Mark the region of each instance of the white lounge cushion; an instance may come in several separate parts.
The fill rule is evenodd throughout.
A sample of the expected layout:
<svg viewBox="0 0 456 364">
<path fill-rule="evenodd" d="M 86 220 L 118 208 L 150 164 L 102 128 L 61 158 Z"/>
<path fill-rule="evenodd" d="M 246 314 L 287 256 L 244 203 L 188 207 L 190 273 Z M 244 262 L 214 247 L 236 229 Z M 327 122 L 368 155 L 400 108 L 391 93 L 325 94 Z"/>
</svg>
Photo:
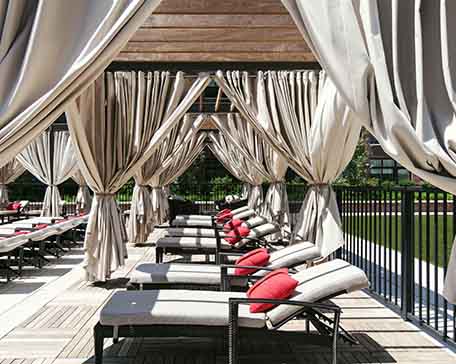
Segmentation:
<svg viewBox="0 0 456 364">
<path fill-rule="evenodd" d="M 215 238 L 215 230 L 210 228 L 201 228 L 181 227 L 169 227 L 165 233 L 166 235 L 164 236 L 185 237 L 206 237 Z M 220 235 L 224 234 L 223 231 L 219 231 Z"/>
<path fill-rule="evenodd" d="M 220 266 L 209 264 L 191 264 L 169 263 L 158 264 L 150 263 L 145 263 L 137 266 L 131 274 L 130 277 L 130 282 L 136 284 L 146 284 L 150 283 L 167 284 L 165 283 L 194 284 L 221 285 L 221 271 Z M 233 274 L 235 270 L 229 269 L 227 273 Z M 246 284 L 246 280 L 242 278 L 242 281 Z"/>
<path fill-rule="evenodd" d="M 216 249 L 217 243 L 216 238 L 209 238 L 187 237 L 165 237 L 157 240 L 156 245 L 158 247 L 164 248 L 168 248 L 199 249 L 197 248 L 206 249 Z M 221 248 L 226 249 L 231 248 L 231 245 L 227 242 L 221 238 Z"/>
<path fill-rule="evenodd" d="M 244 293 L 212 291 L 166 290 L 151 290 L 149 291 L 117 291 L 110 299 L 103 308 L 100 314 L 100 324 L 110 326 L 135 325 L 190 325 L 213 326 L 228 326 L 229 308 L 228 301 L 230 297 L 245 297 Z M 265 326 L 265 313 L 250 314 L 248 305 L 239 305 L 239 325 L 243 327 L 260 328 Z"/>
<path fill-rule="evenodd" d="M 144 263 L 137 266 L 132 272 L 130 276 L 130 282 L 136 284 L 147 284 L 149 283 L 164 284 L 168 283 L 173 284 L 198 284 L 219 285 L 221 282 L 221 276 L 220 267 L 216 265 L 202 264 L 190 264 L 168 263 L 157 264 L 151 263 Z M 270 253 L 270 260 L 266 267 L 275 269 L 294 266 L 292 265 L 303 264 L 307 261 L 320 257 L 318 249 L 312 244 L 308 242 L 305 242 L 286 247 L 277 251 Z M 236 286 L 246 286 L 247 282 L 246 278 L 239 278 L 239 280 L 232 280 L 231 283 Z M 265 270 L 261 270 L 253 274 L 259 278 L 270 272 Z M 228 274 L 234 274 L 234 269 L 228 269 Z"/>
<path fill-rule="evenodd" d="M 175 220 L 195 220 L 199 219 L 206 220 L 212 220 L 212 216 L 208 215 L 177 215 L 176 217 L 175 215 Z"/>
<path fill-rule="evenodd" d="M 213 226 L 212 220 L 202 219 L 184 219 L 178 220 L 180 219 L 173 219 L 171 223 L 172 226 L 181 227 L 179 226 L 186 227 L 195 227 L 199 226 L 203 227 L 207 227 L 209 228 Z"/>
<path fill-rule="evenodd" d="M 316 302 L 327 297 L 345 292 L 350 292 L 365 288 L 369 285 L 367 277 L 363 271 L 345 261 L 338 259 L 314 266 L 294 274 L 292 277 L 300 282 L 291 299 L 293 300 L 309 302 Z M 267 312 L 268 320 L 268 325 L 276 325 L 286 318 L 299 310 L 299 306 L 284 305 L 280 305 Z"/>
</svg>

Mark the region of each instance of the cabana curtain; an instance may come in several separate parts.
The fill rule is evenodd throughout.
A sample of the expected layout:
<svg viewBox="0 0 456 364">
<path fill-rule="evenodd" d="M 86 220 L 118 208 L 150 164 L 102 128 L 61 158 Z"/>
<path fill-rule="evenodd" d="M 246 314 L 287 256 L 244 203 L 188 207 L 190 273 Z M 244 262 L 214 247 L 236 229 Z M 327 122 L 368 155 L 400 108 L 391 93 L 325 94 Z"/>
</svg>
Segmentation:
<svg viewBox="0 0 456 364">
<path fill-rule="evenodd" d="M 242 119 L 241 115 L 234 113 L 229 113 L 224 117 L 214 114 L 210 115 L 214 123 L 227 140 L 229 145 L 233 145 L 238 149 L 231 153 L 226 152 L 223 156 L 226 160 L 224 163 L 230 164 L 242 173 L 247 174 L 241 181 L 248 183 L 248 205 L 260 213 L 264 200 L 262 184 L 265 180 L 269 181 L 273 179 L 272 175 L 268 171 L 265 167 L 264 162 L 264 146 L 263 141 L 248 122 Z M 245 159 L 248 164 L 245 168 L 236 164 L 235 157 Z"/>
<path fill-rule="evenodd" d="M 168 186 L 172 183 L 186 171 L 205 147 L 206 133 L 197 132 L 190 132 L 187 136 L 166 160 L 162 164 L 153 177 L 148 182 L 152 188 L 152 192 L 151 197 L 154 208 L 156 212 L 156 224 L 160 224 L 166 221 L 169 215 L 169 205 L 168 200 L 169 190 Z M 194 129 L 197 130 L 199 126 Z"/>
<path fill-rule="evenodd" d="M 154 226 L 163 223 L 166 218 L 166 212 L 163 200 L 163 195 L 162 186 L 156 185 L 152 185 L 152 190 L 150 190 L 148 183 L 154 176 L 163 163 L 178 147 L 183 142 L 188 133 L 195 133 L 204 118 L 201 114 L 195 120 L 193 115 L 185 115 L 183 119 L 174 126 L 172 130 L 166 138 L 152 154 L 150 158 L 143 164 L 135 175 L 135 184 L 132 197 L 128 230 L 129 242 L 136 244 L 144 243 L 153 230 Z"/>
<path fill-rule="evenodd" d="M 37 137 L 59 116 L 63 113 L 65 104 L 80 92 L 100 74 L 159 3 L 159 0 L 113 0 L 97 1 L 89 0 L 67 1 L 52 0 L 44 1 L 27 1 L 5 0 L 0 2 L 0 114 L 0 166 L 12 159 L 32 141 Z"/>
<path fill-rule="evenodd" d="M 144 162 L 150 158 L 154 151 L 167 136 L 207 85 L 210 77 L 202 75 L 196 79 L 188 90 L 183 73 L 177 73 L 174 78 L 167 72 L 120 72 L 112 73 L 108 72 L 99 77 L 82 95 L 68 106 L 67 117 L 81 171 L 89 186 L 95 193 L 85 239 L 86 258 L 84 265 L 90 280 L 104 281 L 118 267 L 124 264 L 126 253 L 125 245 L 127 237 L 125 228 L 115 200 L 115 193 L 132 177 L 137 173 Z"/>
<path fill-rule="evenodd" d="M 59 192 L 58 185 L 69 179 L 77 165 L 77 161 L 75 157 L 69 132 L 65 131 L 53 132 L 43 132 L 39 137 L 32 141 L 17 157 L 24 167 L 38 179 L 47 186 L 43 202 L 41 216 L 61 216 L 61 197 Z M 51 149 L 52 137 L 55 142 Z"/>
<path fill-rule="evenodd" d="M 246 155 L 242 148 L 233 143 L 231 137 L 227 137 L 223 134 L 217 134 L 212 132 L 208 134 L 210 142 L 209 148 L 222 165 L 237 179 L 242 182 L 247 183 L 251 186 L 248 198 L 248 206 L 259 212 L 264 201 L 263 190 L 261 184 L 263 180 L 263 177 L 254 166 L 254 162 Z"/>
<path fill-rule="evenodd" d="M 456 75 L 456 42 L 452 42 L 455 31 L 456 3 L 452 1 L 417 1 L 413 0 L 389 1 L 360 1 L 356 7 L 352 1 L 332 0 L 313 1 L 295 0 L 282 0 L 308 43 L 335 84 L 340 94 L 379 142 L 385 152 L 413 173 L 436 186 L 454 194 L 456 193 L 455 115 Z M 456 244 L 453 244 L 444 292 L 445 297 L 452 303 L 456 303 Z"/>
<path fill-rule="evenodd" d="M 17 159 L 13 159 L 2 167 L 0 169 L 0 205 L 4 205 L 9 202 L 9 198 L 7 185 L 13 182 L 20 176 L 24 173 L 25 169 L 22 165 Z"/>
<path fill-rule="evenodd" d="M 71 177 L 78 185 L 78 189 L 76 197 L 76 212 L 86 214 L 90 212 L 92 201 L 92 197 L 88 186 L 79 168 L 77 168 Z"/>
<path fill-rule="evenodd" d="M 338 248 L 344 243 L 340 217 L 336 202 L 335 193 L 329 185 L 342 171 L 353 155 L 360 132 L 360 125 L 353 117 L 344 101 L 339 97 L 333 84 L 328 80 L 324 84 L 321 99 L 317 98 L 319 90 L 323 85 L 324 75 L 318 76 L 314 71 L 278 72 L 271 71 L 264 73 L 259 71 L 253 85 L 252 78 L 247 73 L 233 72 L 217 72 L 216 80 L 235 106 L 269 144 L 286 159 L 289 165 L 302 177 L 312 185 L 305 198 L 301 213 L 301 220 L 295 235 L 296 240 L 304 239 L 315 243 L 320 249 L 322 256 L 327 256 Z"/>
</svg>

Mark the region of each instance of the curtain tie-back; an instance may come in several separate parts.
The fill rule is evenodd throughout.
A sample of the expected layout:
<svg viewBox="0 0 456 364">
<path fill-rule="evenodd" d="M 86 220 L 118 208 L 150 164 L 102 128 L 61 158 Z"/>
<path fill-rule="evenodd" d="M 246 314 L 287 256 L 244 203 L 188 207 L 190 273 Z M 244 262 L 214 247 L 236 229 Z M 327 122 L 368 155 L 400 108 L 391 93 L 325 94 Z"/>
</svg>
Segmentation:
<svg viewBox="0 0 456 364">
<path fill-rule="evenodd" d="M 150 185 L 140 184 L 136 184 L 136 187 L 141 188 L 148 188 L 149 186 Z"/>
</svg>

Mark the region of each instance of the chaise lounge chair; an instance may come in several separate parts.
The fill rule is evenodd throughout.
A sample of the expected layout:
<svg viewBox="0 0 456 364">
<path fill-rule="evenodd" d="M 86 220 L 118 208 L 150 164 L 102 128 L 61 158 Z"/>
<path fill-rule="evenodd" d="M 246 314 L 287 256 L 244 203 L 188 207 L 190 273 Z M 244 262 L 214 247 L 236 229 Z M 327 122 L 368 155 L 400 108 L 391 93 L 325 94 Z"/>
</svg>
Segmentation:
<svg viewBox="0 0 456 364">
<path fill-rule="evenodd" d="M 200 215 L 180 215 L 171 221 L 171 226 L 180 227 L 194 227 L 209 228 L 213 228 L 217 226 L 217 218 L 212 216 Z M 250 218 L 256 215 L 256 211 L 247 207 L 242 208 L 231 211 L 230 219 L 238 219 L 245 220 Z"/>
<path fill-rule="evenodd" d="M 218 234 L 222 239 L 225 235 L 222 225 L 214 228 L 183 227 L 171 227 L 167 228 L 164 234 L 164 237 L 186 237 L 205 238 L 203 237 L 212 238 L 216 238 L 217 236 L 216 230 L 218 230 Z M 269 221 L 265 218 L 260 216 L 256 216 L 244 221 L 249 228 L 253 228 L 267 223 Z"/>
<path fill-rule="evenodd" d="M 286 300 L 250 299 L 243 293 L 206 291 L 168 290 L 134 291 L 118 291 L 109 300 L 100 313 L 100 320 L 94 328 L 95 350 L 95 364 L 102 364 L 104 338 L 113 338 L 115 342 L 121 337 L 204 337 L 224 339 L 228 333 L 228 356 L 230 364 L 238 364 L 238 343 L 240 338 L 252 337 L 266 342 L 272 338 L 289 342 L 297 340 L 313 345 L 332 346 L 332 363 L 337 364 L 337 344 L 339 332 L 340 309 L 335 305 L 326 301 L 339 295 L 368 287 L 368 281 L 364 272 L 344 261 L 336 259 L 307 269 L 291 276 L 299 282 L 291 298 Z M 316 333 L 307 329 L 300 331 L 279 330 L 282 325 L 299 316 L 309 320 L 316 329 Z M 249 303 L 273 303 L 278 305 L 265 313 L 251 313 L 248 307 Z"/>
<path fill-rule="evenodd" d="M 216 229 L 216 238 L 202 237 L 164 237 L 157 240 L 156 245 L 156 263 L 162 263 L 164 253 L 176 254 L 203 255 L 215 254 L 217 264 L 220 252 L 244 252 L 259 245 L 267 245 L 268 243 L 262 239 L 267 236 L 281 231 L 277 224 L 267 223 L 252 228 L 247 236 L 242 238 L 235 244 L 228 243 L 225 239 L 220 237 Z"/>
<path fill-rule="evenodd" d="M 238 290 L 247 290 L 249 282 L 254 282 L 273 270 L 281 268 L 287 268 L 291 269 L 322 257 L 319 250 L 314 244 L 307 242 L 301 242 L 270 252 L 269 261 L 264 267 L 256 267 L 258 271 L 246 276 L 238 276 L 234 275 L 235 266 L 227 264 L 218 265 L 198 264 L 162 263 L 163 264 L 144 263 L 137 266 L 130 274 L 129 289 L 190 289 L 231 290 L 232 288 Z M 234 255 L 230 251 L 229 256 Z M 244 267 L 238 265 L 237 268 Z"/>
</svg>

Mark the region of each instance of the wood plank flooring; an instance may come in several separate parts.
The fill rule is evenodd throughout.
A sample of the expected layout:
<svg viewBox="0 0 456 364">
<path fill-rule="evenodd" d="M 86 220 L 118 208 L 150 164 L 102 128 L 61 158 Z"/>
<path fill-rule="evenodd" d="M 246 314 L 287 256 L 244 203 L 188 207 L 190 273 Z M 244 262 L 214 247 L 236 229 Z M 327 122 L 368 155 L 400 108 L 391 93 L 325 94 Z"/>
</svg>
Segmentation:
<svg viewBox="0 0 456 364">
<path fill-rule="evenodd" d="M 104 303 L 116 289 L 123 289 L 127 281 L 126 277 L 136 264 L 154 259 L 154 248 L 150 247 L 129 248 L 129 258 L 126 265 L 114 275 L 111 282 L 103 287 L 84 282 L 82 274 L 77 273 L 79 260 L 75 260 L 73 270 L 65 272 L 51 283 L 32 291 L 6 312 L 0 312 L 0 327 L 8 322 L 18 322 L 6 332 L 0 330 L 0 364 L 76 364 L 93 362 L 93 346 L 92 329 L 98 318 L 99 312 Z M 333 300 L 343 309 L 342 325 L 360 341 L 359 345 L 340 344 L 339 364 L 382 363 L 409 364 L 413 363 L 448 364 L 456 362 L 456 355 L 422 332 L 416 327 L 404 321 L 397 315 L 364 292 L 356 292 Z M 124 339 L 113 345 L 111 340 L 105 340 L 104 364 L 196 364 L 213 363 L 213 359 L 208 353 L 214 344 L 210 339 L 161 338 L 157 339 Z M 251 342 L 241 342 L 242 360 L 247 363 L 290 364 L 321 363 L 330 364 L 330 352 L 302 343 L 294 344 Z M 19 281 L 13 284 L 0 286 L 0 298 L 18 285 Z M 225 353 L 219 348 L 216 363 L 226 363 Z M 298 320 L 288 324 L 290 330 L 304 324 Z M 45 301 L 41 289 L 47 289 Z M 27 313 L 21 307 L 27 307 Z"/>
</svg>

